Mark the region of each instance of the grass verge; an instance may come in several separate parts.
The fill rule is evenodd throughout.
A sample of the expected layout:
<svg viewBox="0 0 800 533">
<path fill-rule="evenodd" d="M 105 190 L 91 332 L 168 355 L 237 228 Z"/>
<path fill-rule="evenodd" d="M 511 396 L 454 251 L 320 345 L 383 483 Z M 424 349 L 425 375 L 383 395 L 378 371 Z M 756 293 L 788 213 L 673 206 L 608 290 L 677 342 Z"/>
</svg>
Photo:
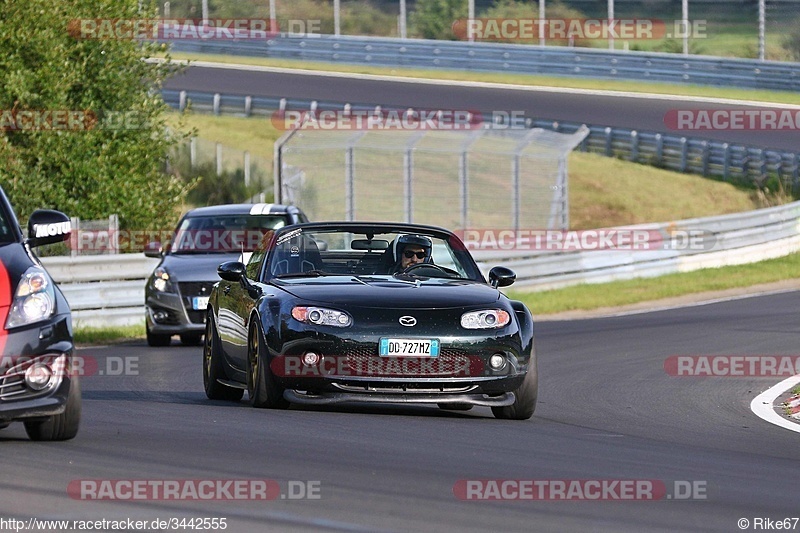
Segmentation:
<svg viewBox="0 0 800 533">
<path fill-rule="evenodd" d="M 559 289 L 534 292 L 518 290 L 509 290 L 509 296 L 524 302 L 536 316 L 575 310 L 589 310 L 607 307 L 613 307 L 703 292 L 745 287 L 800 277 L 800 253 L 794 253 L 787 256 L 750 264 L 707 269 L 690 272 L 673 274 L 657 277 L 612 282 L 600 284 L 585 284 Z"/>
<path fill-rule="evenodd" d="M 145 339 L 145 329 L 143 323 L 143 325 L 110 327 L 104 328 L 93 328 L 83 327 L 75 328 L 74 333 L 74 343 L 81 345 L 91 345 L 115 343 L 128 340 L 141 339 Z"/>
<path fill-rule="evenodd" d="M 174 59 L 196 61 L 207 61 L 226 64 L 237 64 L 337 72 L 367 74 L 386 76 L 401 76 L 440 80 L 487 82 L 518 85 L 551 87 L 661 94 L 679 96 L 692 96 L 741 100 L 748 100 L 787 104 L 800 104 L 800 93 L 733 88 L 725 88 L 695 85 L 682 85 L 652 82 L 589 79 L 504 73 L 488 73 L 451 70 L 433 70 L 355 65 L 351 64 L 315 62 L 254 57 L 188 53 L 176 53 L 170 54 Z"/>
</svg>

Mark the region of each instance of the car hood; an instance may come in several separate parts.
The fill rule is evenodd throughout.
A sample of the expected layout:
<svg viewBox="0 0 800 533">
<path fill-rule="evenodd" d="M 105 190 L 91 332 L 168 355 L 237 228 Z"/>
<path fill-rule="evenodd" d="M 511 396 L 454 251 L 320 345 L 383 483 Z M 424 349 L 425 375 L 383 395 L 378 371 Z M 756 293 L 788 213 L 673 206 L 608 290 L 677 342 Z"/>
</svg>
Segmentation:
<svg viewBox="0 0 800 533">
<path fill-rule="evenodd" d="M 404 281 L 389 277 L 365 277 L 327 276 L 318 278 L 284 279 L 275 279 L 272 283 L 276 286 L 297 297 L 314 303 L 348 306 L 390 308 L 439 308 L 464 307 L 493 304 L 498 301 L 500 295 L 499 291 L 484 283 L 467 280 L 450 280 L 435 278 L 417 282 Z"/>
<path fill-rule="evenodd" d="M 173 280 L 180 282 L 199 282 L 220 281 L 217 272 L 217 268 L 222 262 L 240 260 L 241 254 L 172 254 L 165 256 L 160 266 L 166 269 Z"/>
</svg>

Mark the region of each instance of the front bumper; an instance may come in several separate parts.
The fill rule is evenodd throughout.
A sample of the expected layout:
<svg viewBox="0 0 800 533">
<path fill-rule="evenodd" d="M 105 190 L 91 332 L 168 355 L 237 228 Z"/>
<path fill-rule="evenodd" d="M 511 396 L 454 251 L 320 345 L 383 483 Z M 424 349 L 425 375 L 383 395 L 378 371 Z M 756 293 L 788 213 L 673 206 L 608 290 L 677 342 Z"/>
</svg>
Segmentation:
<svg viewBox="0 0 800 533">
<path fill-rule="evenodd" d="M 327 405 L 348 402 L 381 403 L 432 404 L 441 404 L 445 405 L 464 404 L 491 407 L 499 407 L 512 405 L 516 399 L 513 392 L 504 393 L 497 396 L 490 396 L 483 394 L 429 393 L 416 393 L 412 394 L 400 393 L 380 393 L 372 392 L 362 393 L 336 392 L 316 394 L 304 393 L 292 390 L 286 390 L 283 398 L 292 403 L 314 405 Z"/>
<path fill-rule="evenodd" d="M 155 334 L 167 334 L 174 335 L 184 333 L 203 333 L 205 329 L 205 323 L 206 311 L 189 309 L 186 297 L 176 293 L 158 293 L 154 292 L 148 294 L 146 300 L 146 319 L 149 330 Z M 167 316 L 157 320 L 154 313 L 161 313 Z"/>
<path fill-rule="evenodd" d="M 513 392 L 520 387 L 528 371 L 536 372 L 535 353 L 524 353 L 516 335 L 496 337 L 441 337 L 441 351 L 437 357 L 380 357 L 378 349 L 380 336 L 363 335 L 349 338 L 319 336 L 313 337 L 302 337 L 284 345 L 284 354 L 271 354 L 270 368 L 279 386 L 286 390 L 286 399 L 291 402 L 310 404 L 330 404 L 344 402 L 466 404 L 488 406 L 504 406 L 514 404 Z M 498 369 L 491 368 L 489 358 L 499 353 L 504 357 L 505 365 Z M 306 365 L 302 357 L 309 352 L 321 355 L 316 365 Z"/>
<path fill-rule="evenodd" d="M 53 416 L 64 411 L 71 386 L 77 378 L 72 371 L 72 365 L 74 349 L 69 315 L 62 314 L 49 321 L 13 330 L 8 333 L 0 362 L 0 424 L 16 420 Z M 54 374 L 51 385 L 40 391 L 34 391 L 25 385 L 24 370 L 32 363 L 48 363 Z"/>
</svg>

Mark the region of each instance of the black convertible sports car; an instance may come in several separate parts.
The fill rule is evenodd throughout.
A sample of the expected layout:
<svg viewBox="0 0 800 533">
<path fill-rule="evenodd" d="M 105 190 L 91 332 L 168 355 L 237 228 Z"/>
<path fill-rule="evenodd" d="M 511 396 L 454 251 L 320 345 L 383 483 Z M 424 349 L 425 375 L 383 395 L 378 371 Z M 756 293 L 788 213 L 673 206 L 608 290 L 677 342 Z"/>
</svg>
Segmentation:
<svg viewBox="0 0 800 533">
<path fill-rule="evenodd" d="M 332 222 L 295 225 L 267 233 L 247 264 L 230 260 L 217 268 L 221 280 L 212 288 L 206 320 L 203 372 L 206 395 L 212 399 L 240 401 L 245 391 L 254 407 L 285 408 L 292 404 L 329 404 L 341 402 L 389 402 L 438 404 L 441 408 L 468 409 L 474 405 L 489 406 L 497 418 L 529 419 L 535 410 L 538 382 L 532 314 L 521 302 L 510 300 L 497 289 L 512 284 L 516 275 L 504 266 L 491 269 L 488 284 L 460 239 L 445 229 L 411 224 Z"/>
<path fill-rule="evenodd" d="M 74 438 L 79 428 L 81 409 L 81 394 L 77 376 L 72 370 L 74 352 L 70 309 L 64 297 L 31 249 L 37 246 L 60 242 L 69 238 L 71 231 L 69 218 L 64 213 L 48 210 L 37 210 L 31 214 L 28 224 L 28 238 L 23 236 L 10 203 L 4 192 L 0 188 L 0 430 L 14 421 L 22 421 L 30 438 L 34 440 L 64 440 Z"/>
</svg>

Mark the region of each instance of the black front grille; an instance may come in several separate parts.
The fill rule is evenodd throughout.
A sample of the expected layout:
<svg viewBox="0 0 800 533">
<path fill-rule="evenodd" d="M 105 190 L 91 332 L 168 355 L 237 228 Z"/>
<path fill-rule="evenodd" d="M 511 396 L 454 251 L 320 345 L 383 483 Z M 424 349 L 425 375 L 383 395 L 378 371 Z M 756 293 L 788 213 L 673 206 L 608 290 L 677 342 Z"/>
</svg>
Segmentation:
<svg viewBox="0 0 800 533">
<path fill-rule="evenodd" d="M 209 296 L 214 284 L 213 282 L 180 282 L 178 285 L 183 298 L 182 299 L 185 308 L 190 322 L 194 324 L 205 324 L 206 310 L 194 310 L 192 307 L 192 301 L 193 297 L 202 296 Z"/>
<path fill-rule="evenodd" d="M 214 282 L 179 282 L 178 286 L 181 293 L 184 297 L 201 296 L 209 296 L 211 292 Z"/>
<path fill-rule="evenodd" d="M 189 319 L 192 323 L 199 324 L 205 324 L 206 310 L 191 310 L 187 309 Z"/>
<path fill-rule="evenodd" d="M 363 347 L 349 350 L 346 354 L 347 369 L 356 376 L 397 377 L 420 377 L 439 376 L 462 377 L 474 375 L 478 375 L 483 366 L 478 359 L 467 355 L 463 350 L 448 348 L 443 348 L 438 357 L 378 357 L 376 348 Z"/>
</svg>

